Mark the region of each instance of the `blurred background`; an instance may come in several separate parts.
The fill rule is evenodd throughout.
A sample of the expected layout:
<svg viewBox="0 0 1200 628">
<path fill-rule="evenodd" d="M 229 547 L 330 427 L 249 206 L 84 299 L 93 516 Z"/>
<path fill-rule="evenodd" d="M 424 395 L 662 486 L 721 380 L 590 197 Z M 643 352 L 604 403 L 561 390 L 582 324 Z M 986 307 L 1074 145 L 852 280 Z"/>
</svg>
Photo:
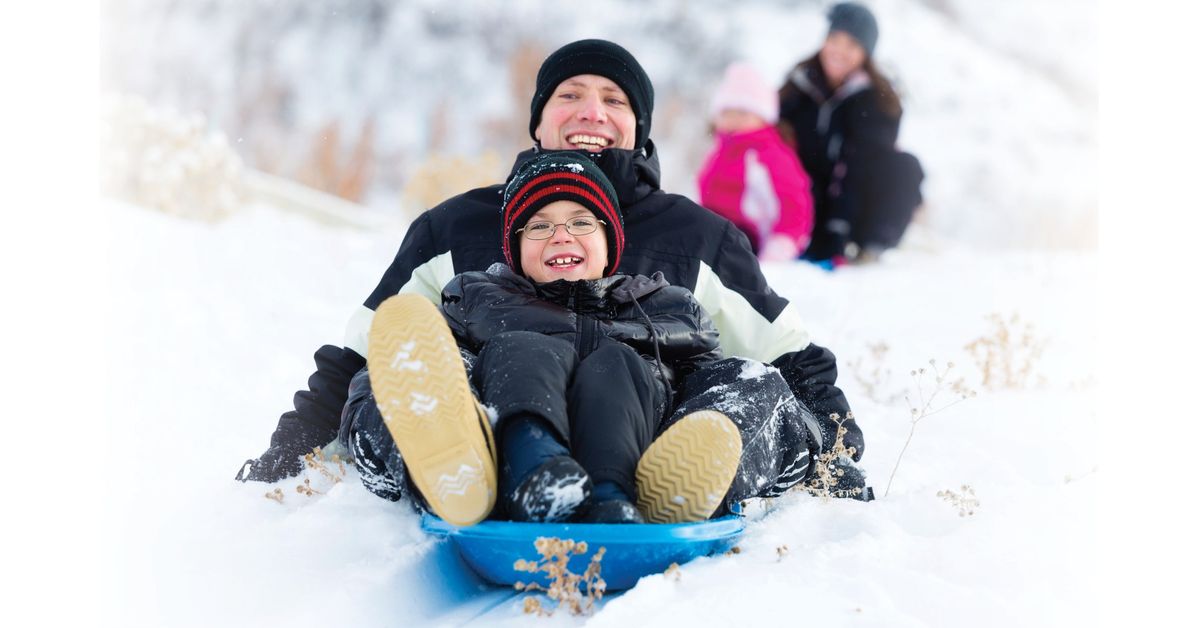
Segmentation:
<svg viewBox="0 0 1200 628">
<path fill-rule="evenodd" d="M 529 102 L 538 65 L 556 47 L 578 38 L 601 37 L 623 44 L 638 58 L 655 83 L 656 97 L 652 137 L 660 149 L 664 189 L 695 197 L 694 176 L 710 142 L 706 105 L 726 63 L 747 60 L 778 85 L 794 64 L 817 50 L 828 28 L 824 13 L 833 2 L 816 0 L 658 1 L 609 0 L 586 3 L 401 0 L 106 0 L 101 9 L 101 185 L 108 194 L 169 211 L 215 220 L 237 209 L 248 195 L 303 196 L 309 188 L 347 202 L 342 211 L 410 217 L 460 191 L 505 179 L 517 152 L 529 147 Z M 877 14 L 881 33 L 875 60 L 898 87 L 905 110 L 899 145 L 920 158 L 926 170 L 925 199 L 909 241 L 928 235 L 974 247 L 1006 249 L 1093 249 L 1097 238 L 1097 8 L 1088 0 L 981 2 L 969 0 L 874 0 L 865 3 Z"/>
</svg>

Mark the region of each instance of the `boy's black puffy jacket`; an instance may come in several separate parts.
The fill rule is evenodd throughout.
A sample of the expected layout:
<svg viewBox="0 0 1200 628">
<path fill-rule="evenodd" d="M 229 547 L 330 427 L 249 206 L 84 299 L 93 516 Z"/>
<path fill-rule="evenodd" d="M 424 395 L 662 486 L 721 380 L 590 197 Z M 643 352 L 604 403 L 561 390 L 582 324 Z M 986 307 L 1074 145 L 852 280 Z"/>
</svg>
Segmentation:
<svg viewBox="0 0 1200 628">
<path fill-rule="evenodd" d="M 653 141 L 643 150 L 606 149 L 594 157 L 618 193 L 627 241 L 617 273 L 649 276 L 660 271 L 669 284 L 689 289 L 720 331 L 721 347 L 726 355 L 752 358 L 778 366 L 795 394 L 822 421 L 823 435 L 832 443 L 837 425 L 825 420 L 833 413 L 845 418 L 850 408 L 836 384 L 836 363 L 833 353 L 811 342 L 797 308 L 768 287 L 745 235 L 730 222 L 684 197 L 659 190 L 659 167 Z M 293 409 L 281 416 L 267 452 L 243 466 L 239 479 L 274 481 L 301 472 L 299 455 L 335 440 L 351 377 L 365 365 L 367 333 L 376 306 L 398 292 L 419 293 L 438 303 L 442 289 L 456 274 L 483 270 L 504 261 L 500 246 L 503 185 L 493 185 L 461 194 L 422 214 L 411 223 L 395 258 L 376 287 L 348 323 L 344 345 L 324 345 L 315 354 L 317 369 L 308 380 L 309 389 L 296 392 Z M 854 421 L 846 421 L 846 445 L 863 452 L 862 433 Z M 518 156 L 513 171 L 536 153 L 528 150 Z"/>
<path fill-rule="evenodd" d="M 557 281 L 538 285 L 516 274 L 508 266 L 497 264 L 486 272 L 468 272 L 457 276 L 442 290 L 443 313 L 459 344 L 476 355 L 496 334 L 512 331 L 531 331 L 570 341 L 581 360 L 605 342 L 617 341 L 630 346 L 644 357 L 657 364 L 672 388 L 677 387 L 680 378 L 701 367 L 721 359 L 717 330 L 703 309 L 686 289 L 669 285 L 660 272 L 651 277 L 618 275 L 591 281 Z"/>
</svg>

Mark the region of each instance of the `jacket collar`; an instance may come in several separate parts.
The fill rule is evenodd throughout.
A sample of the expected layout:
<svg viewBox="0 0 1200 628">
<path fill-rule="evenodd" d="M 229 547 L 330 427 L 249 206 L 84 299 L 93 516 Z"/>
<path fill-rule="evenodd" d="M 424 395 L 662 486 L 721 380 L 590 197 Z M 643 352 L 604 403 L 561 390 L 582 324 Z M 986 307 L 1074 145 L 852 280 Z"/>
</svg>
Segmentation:
<svg viewBox="0 0 1200 628">
<path fill-rule="evenodd" d="M 640 150 L 614 149 L 606 149 L 597 154 L 576 151 L 592 158 L 609 179 L 617 193 L 622 210 L 639 201 L 659 189 L 661 172 L 656 148 L 652 140 L 647 140 L 645 148 Z M 506 182 L 510 181 L 520 166 L 541 152 L 555 152 L 535 145 L 533 148 L 519 153 Z"/>
<path fill-rule="evenodd" d="M 630 303 L 669 285 L 661 271 L 655 273 L 649 277 L 642 275 L 624 275 L 620 274 L 595 280 L 566 281 L 562 280 L 546 283 L 536 284 L 527 278 L 518 274 L 510 267 L 502 263 L 495 263 L 485 271 L 503 282 L 516 287 L 519 291 L 560 304 L 571 298 L 576 302 L 584 306 L 602 307 L 607 299 L 619 304 Z"/>
<path fill-rule="evenodd" d="M 806 93 L 818 104 L 823 104 L 828 101 L 839 102 L 871 87 L 870 78 L 862 69 L 852 72 L 837 90 L 832 90 L 814 63 L 810 66 L 799 66 L 790 73 L 789 79 L 795 87 Z"/>
</svg>

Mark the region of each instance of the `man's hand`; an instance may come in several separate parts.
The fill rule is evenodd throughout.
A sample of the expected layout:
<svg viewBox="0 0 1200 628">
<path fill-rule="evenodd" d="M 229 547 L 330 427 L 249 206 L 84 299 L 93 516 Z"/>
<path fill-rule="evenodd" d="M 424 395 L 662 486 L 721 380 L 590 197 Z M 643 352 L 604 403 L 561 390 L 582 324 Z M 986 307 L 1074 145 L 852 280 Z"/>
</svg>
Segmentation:
<svg viewBox="0 0 1200 628">
<path fill-rule="evenodd" d="M 869 502 L 875 499 L 872 487 L 868 486 L 865 474 L 852 460 L 844 456 L 839 456 L 832 461 L 832 466 L 841 472 L 840 474 L 835 471 L 836 484 L 830 488 L 830 494 L 836 497 L 852 498 L 861 501 Z"/>
<path fill-rule="evenodd" d="M 299 475 L 303 468 L 301 460 L 303 452 L 285 451 L 286 448 L 272 447 L 265 452 L 257 459 L 250 459 L 245 462 L 234 479 L 244 482 L 248 481 L 273 482 Z"/>
</svg>

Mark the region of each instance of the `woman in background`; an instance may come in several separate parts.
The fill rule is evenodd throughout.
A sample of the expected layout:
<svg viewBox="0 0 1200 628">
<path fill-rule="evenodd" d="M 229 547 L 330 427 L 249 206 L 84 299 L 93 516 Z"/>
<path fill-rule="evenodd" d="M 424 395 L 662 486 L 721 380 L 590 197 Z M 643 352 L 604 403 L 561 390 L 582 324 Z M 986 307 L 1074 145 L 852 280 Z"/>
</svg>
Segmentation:
<svg viewBox="0 0 1200 628">
<path fill-rule="evenodd" d="M 840 3 L 829 10 L 830 30 L 819 52 L 797 64 L 779 92 L 782 135 L 792 143 L 812 182 L 815 218 L 811 244 L 803 257 L 833 267 L 849 259 L 874 260 L 882 251 L 897 245 L 921 200 L 920 184 L 925 176 L 916 158 L 895 148 L 902 110 L 897 92 L 876 67 L 871 57 L 878 39 L 878 24 L 869 9 L 856 3 Z"/>
</svg>

